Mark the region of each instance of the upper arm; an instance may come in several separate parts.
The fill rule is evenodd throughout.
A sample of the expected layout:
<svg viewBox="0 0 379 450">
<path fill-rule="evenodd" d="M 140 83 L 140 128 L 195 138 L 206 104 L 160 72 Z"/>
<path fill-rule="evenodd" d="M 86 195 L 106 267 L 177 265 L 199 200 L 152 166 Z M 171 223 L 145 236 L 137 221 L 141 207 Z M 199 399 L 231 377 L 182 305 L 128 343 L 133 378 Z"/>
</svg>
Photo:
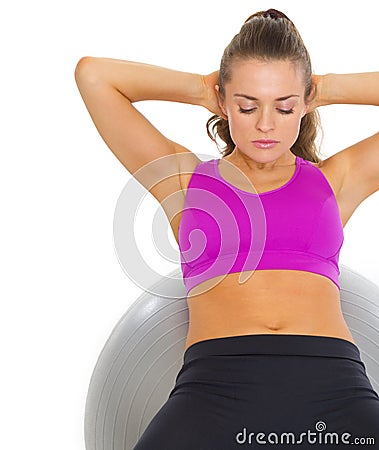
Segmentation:
<svg viewBox="0 0 379 450">
<path fill-rule="evenodd" d="M 198 159 L 194 154 L 184 147 L 168 139 L 155 128 L 133 105 L 126 97 L 110 84 L 96 76 L 91 63 L 91 58 L 84 58 L 78 62 L 75 72 L 75 79 L 82 97 L 93 121 L 99 133 L 109 148 L 129 172 L 161 202 L 170 193 L 181 189 L 180 178 L 180 173 L 188 160 Z"/>
<path fill-rule="evenodd" d="M 341 189 L 352 193 L 361 202 L 370 195 L 379 190 L 379 133 L 376 134 L 353 145 L 341 151 L 333 156 L 340 160 L 342 168 L 344 172 L 343 181 Z"/>
</svg>

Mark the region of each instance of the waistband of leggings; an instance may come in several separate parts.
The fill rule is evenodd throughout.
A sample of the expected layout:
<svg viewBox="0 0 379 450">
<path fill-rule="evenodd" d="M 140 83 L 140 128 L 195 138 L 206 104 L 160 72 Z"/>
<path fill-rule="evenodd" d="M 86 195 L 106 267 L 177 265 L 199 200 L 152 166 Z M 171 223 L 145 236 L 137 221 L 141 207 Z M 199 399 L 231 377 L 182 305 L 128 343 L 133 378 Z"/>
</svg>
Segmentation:
<svg viewBox="0 0 379 450">
<path fill-rule="evenodd" d="M 310 335 L 288 334 L 251 334 L 209 339 L 197 342 L 189 346 L 184 353 L 184 364 L 193 360 L 209 356 L 226 355 L 278 355 L 317 356 L 347 358 L 361 363 L 361 357 L 359 348 L 352 342 L 342 338 L 327 336 Z"/>
</svg>

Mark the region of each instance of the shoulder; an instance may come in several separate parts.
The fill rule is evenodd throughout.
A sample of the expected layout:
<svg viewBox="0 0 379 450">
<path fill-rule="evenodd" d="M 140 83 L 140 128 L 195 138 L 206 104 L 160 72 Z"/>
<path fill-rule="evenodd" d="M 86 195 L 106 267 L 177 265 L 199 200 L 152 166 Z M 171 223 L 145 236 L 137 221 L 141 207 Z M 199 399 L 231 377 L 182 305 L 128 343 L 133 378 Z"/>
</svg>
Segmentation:
<svg viewBox="0 0 379 450">
<path fill-rule="evenodd" d="M 327 180 L 335 194 L 337 197 L 342 187 L 343 179 L 342 161 L 336 154 L 326 158 L 316 163 L 311 161 L 307 160 L 307 163 L 320 170 L 324 176 Z"/>
<path fill-rule="evenodd" d="M 188 158 L 180 164 L 180 179 L 182 191 L 184 194 L 188 188 L 189 183 L 192 177 L 195 173 L 206 169 L 210 170 L 209 167 L 218 159 L 214 158 L 205 160 L 201 160 L 196 154 L 195 156 Z"/>
</svg>

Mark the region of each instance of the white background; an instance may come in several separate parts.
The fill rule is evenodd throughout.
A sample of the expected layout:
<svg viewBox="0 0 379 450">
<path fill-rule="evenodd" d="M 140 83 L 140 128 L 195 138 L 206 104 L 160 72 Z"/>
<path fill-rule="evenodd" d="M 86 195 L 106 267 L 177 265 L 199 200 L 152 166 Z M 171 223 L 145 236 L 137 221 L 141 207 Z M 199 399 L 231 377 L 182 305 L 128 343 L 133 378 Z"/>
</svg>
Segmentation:
<svg viewBox="0 0 379 450">
<path fill-rule="evenodd" d="M 174 1 L 69 0 L 61 3 L 36 0 L 32 2 L 9 2 L 0 15 L 1 59 L 1 243 L 1 319 L 2 368 L 1 397 L 2 415 L 0 445 L 3 449 L 73 450 L 84 449 L 83 420 L 87 389 L 97 357 L 114 326 L 130 305 L 142 292 L 127 276 L 118 262 L 113 243 L 113 216 L 117 200 L 130 175 L 101 140 L 81 99 L 74 80 L 74 69 L 81 56 L 89 55 L 134 60 L 192 72 L 208 73 L 217 69 L 224 48 L 251 13 L 272 7 L 282 9 L 296 24 L 311 54 L 315 73 L 378 71 L 377 32 L 378 8 L 376 0 L 356 2 L 334 1 L 305 2 L 301 1 Z M 345 241 L 339 261 L 379 284 L 379 195 L 378 191 L 361 204 L 345 228 Z M 166 136 L 183 144 L 195 152 L 218 156 L 218 150 L 205 134 L 205 123 L 211 113 L 198 107 L 164 102 L 145 102 L 138 107 Z M 322 150 L 325 155 L 330 155 L 378 131 L 379 109 L 369 106 L 333 106 L 321 109 L 325 134 Z"/>
</svg>

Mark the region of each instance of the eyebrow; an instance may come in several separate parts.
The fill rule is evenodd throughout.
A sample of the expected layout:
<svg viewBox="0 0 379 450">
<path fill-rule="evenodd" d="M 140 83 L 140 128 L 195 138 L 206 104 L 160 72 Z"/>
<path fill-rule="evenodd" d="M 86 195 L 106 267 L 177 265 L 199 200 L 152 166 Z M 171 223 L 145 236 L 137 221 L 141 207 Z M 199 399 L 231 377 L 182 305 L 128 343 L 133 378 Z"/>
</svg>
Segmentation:
<svg viewBox="0 0 379 450">
<path fill-rule="evenodd" d="M 234 97 L 241 97 L 245 98 L 249 100 L 258 101 L 258 99 L 254 97 L 243 94 L 234 94 Z M 280 97 L 275 99 L 275 101 L 283 101 L 288 99 L 292 97 L 300 97 L 300 96 L 295 94 L 291 94 L 291 95 Z"/>
</svg>

